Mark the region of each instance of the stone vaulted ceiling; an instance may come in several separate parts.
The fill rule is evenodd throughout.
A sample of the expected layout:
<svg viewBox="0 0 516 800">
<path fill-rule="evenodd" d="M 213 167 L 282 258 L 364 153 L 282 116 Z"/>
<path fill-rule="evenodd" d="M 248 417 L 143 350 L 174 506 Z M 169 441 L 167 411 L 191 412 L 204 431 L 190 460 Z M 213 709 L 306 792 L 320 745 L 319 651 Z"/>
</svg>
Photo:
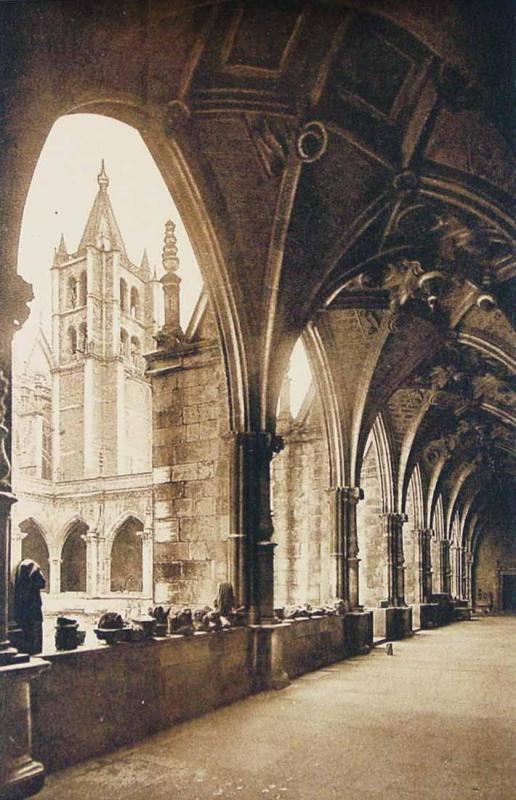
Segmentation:
<svg viewBox="0 0 516 800">
<path fill-rule="evenodd" d="M 2 263 L 6 273 L 3 304 L 21 292 L 13 283 L 21 213 L 36 160 L 53 121 L 61 114 L 86 111 L 109 114 L 136 126 L 142 133 L 186 221 L 211 296 L 226 361 L 233 428 L 273 428 L 279 390 L 294 341 L 303 333 L 323 400 L 329 440 L 334 474 L 356 484 L 367 437 L 379 418 L 389 443 L 396 494 L 402 506 L 412 471 L 418 463 L 429 491 L 429 514 L 439 495 L 456 507 L 455 486 L 463 486 L 461 508 L 466 509 L 482 475 L 487 487 L 500 470 L 509 482 L 514 472 L 513 457 L 515 340 L 513 326 L 515 280 L 514 227 L 510 204 L 516 178 L 511 148 L 508 80 L 510 16 L 508 4 L 440 2 L 189 2 L 185 0 L 85 0 L 79 3 L 54 0 L 26 3 L 22 14 L 16 4 L 3 4 L 1 11 L 7 57 L 3 58 L 3 178 Z"/>
</svg>

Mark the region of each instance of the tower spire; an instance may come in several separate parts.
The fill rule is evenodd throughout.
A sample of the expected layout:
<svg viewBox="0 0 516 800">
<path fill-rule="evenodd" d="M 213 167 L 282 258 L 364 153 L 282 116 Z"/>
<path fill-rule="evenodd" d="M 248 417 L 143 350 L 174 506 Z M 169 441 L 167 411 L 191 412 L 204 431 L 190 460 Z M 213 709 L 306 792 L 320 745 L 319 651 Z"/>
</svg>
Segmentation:
<svg viewBox="0 0 516 800">
<path fill-rule="evenodd" d="M 172 273 L 177 271 L 179 267 L 179 260 L 177 256 L 177 240 L 175 234 L 175 225 L 173 221 L 169 219 L 165 224 L 165 228 L 164 245 L 162 253 L 162 263 L 166 273 Z"/>
<path fill-rule="evenodd" d="M 120 230 L 112 209 L 107 189 L 110 182 L 106 172 L 104 159 L 102 159 L 100 171 L 97 178 L 99 188 L 79 244 L 77 252 L 81 252 L 89 244 L 101 249 L 108 249 L 119 250 L 123 256 L 128 257 Z"/>
<path fill-rule="evenodd" d="M 102 157 L 101 164 L 101 168 L 100 172 L 97 177 L 98 183 L 101 191 L 107 191 L 109 184 L 109 179 L 106 172 L 104 159 Z"/>
<path fill-rule="evenodd" d="M 67 261 L 68 257 L 68 253 L 65 242 L 63 233 L 61 236 L 60 241 L 58 247 L 54 252 L 54 264 L 59 265 Z"/>
<path fill-rule="evenodd" d="M 165 273 L 160 279 L 163 287 L 164 299 L 164 325 L 155 338 L 160 346 L 168 346 L 182 342 L 185 337 L 180 325 L 180 286 L 181 280 L 176 273 L 179 267 L 179 263 L 174 221 L 169 219 L 165 225 L 164 245 L 162 253 L 162 262 Z"/>
<path fill-rule="evenodd" d="M 147 277 L 150 273 L 150 265 L 147 252 L 147 251 L 146 247 L 143 252 L 140 268 L 144 273 Z"/>
</svg>

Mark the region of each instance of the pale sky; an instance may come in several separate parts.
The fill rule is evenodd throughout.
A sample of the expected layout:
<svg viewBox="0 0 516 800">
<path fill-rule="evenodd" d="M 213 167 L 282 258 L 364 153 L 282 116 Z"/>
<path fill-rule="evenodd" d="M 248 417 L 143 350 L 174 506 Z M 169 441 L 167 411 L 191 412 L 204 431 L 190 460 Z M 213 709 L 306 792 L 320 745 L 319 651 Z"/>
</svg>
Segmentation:
<svg viewBox="0 0 516 800">
<path fill-rule="evenodd" d="M 131 262 L 139 264 L 145 247 L 152 267 L 156 265 L 158 276 L 162 275 L 161 256 L 165 221 L 171 217 L 176 226 L 181 282 L 181 325 L 186 328 L 202 288 L 201 274 L 183 223 L 160 173 L 138 130 L 102 115 L 74 114 L 57 119 L 47 139 L 35 170 L 24 209 L 19 248 L 18 272 L 33 285 L 35 297 L 30 318 L 14 341 L 18 359 L 29 348 L 40 316 L 45 324 L 50 315 L 50 272 L 54 251 L 63 233 L 68 252 L 75 252 L 98 190 L 97 177 L 103 157 L 110 182 L 108 192 Z M 297 414 L 310 384 L 310 372 L 303 346 L 299 341 L 294 350 L 290 369 L 292 412 Z"/>
</svg>

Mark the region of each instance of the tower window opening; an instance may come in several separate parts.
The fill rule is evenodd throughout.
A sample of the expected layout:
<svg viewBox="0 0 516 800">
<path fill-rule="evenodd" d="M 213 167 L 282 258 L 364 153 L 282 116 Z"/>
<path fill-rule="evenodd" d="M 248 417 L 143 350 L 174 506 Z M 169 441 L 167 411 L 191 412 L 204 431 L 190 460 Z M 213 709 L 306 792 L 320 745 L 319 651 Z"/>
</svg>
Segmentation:
<svg viewBox="0 0 516 800">
<path fill-rule="evenodd" d="M 131 337 L 130 347 L 131 359 L 133 364 L 137 365 L 138 363 L 141 350 L 140 340 L 136 337 Z"/>
<path fill-rule="evenodd" d="M 129 338 L 127 332 L 124 328 L 121 328 L 120 333 L 120 355 L 124 358 L 128 358 L 129 352 Z"/>
<path fill-rule="evenodd" d="M 130 294 L 130 316 L 134 318 L 138 319 L 140 315 L 139 300 L 139 295 L 138 290 L 132 286 Z"/>
<path fill-rule="evenodd" d="M 79 333 L 78 350 L 83 353 L 86 353 L 88 349 L 88 337 L 87 322 L 82 322 L 79 328 Z"/>
<path fill-rule="evenodd" d="M 77 331 L 72 325 L 68 330 L 68 346 L 69 354 L 73 357 L 77 352 L 77 347 L 78 343 L 77 338 Z"/>
<path fill-rule="evenodd" d="M 82 271 L 79 281 L 78 301 L 79 305 L 86 305 L 87 299 L 87 275 L 86 271 Z"/>
<path fill-rule="evenodd" d="M 127 311 L 127 304 L 128 296 L 127 283 L 122 277 L 120 280 L 120 311 L 126 313 Z"/>
<path fill-rule="evenodd" d="M 76 278 L 70 277 L 68 281 L 68 306 L 71 308 L 77 308 L 77 283 Z"/>
</svg>

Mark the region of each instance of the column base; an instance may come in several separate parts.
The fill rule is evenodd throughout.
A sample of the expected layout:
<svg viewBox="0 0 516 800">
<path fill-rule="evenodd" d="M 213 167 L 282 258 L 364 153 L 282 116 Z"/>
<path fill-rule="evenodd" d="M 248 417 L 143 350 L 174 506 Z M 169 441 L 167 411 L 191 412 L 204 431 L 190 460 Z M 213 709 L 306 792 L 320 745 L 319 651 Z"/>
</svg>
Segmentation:
<svg viewBox="0 0 516 800">
<path fill-rule="evenodd" d="M 422 603 L 412 605 L 413 613 L 413 622 L 414 628 L 425 630 L 438 627 L 439 623 L 439 619 L 438 615 L 439 607 L 437 603 Z"/>
<path fill-rule="evenodd" d="M 391 606 L 391 607 L 378 608 L 374 609 L 374 637 L 381 638 L 393 641 L 405 638 L 413 634 L 412 625 L 412 606 L 398 607 Z"/>
<path fill-rule="evenodd" d="M 43 787 L 45 780 L 45 771 L 42 764 L 29 758 L 27 761 L 17 765 L 5 779 L 0 778 L 0 800 L 17 800 L 31 796 L 39 792 Z"/>
<path fill-rule="evenodd" d="M 371 650 L 373 643 L 373 611 L 370 610 L 366 611 L 350 611 L 343 618 L 344 624 L 346 648 L 347 654 L 351 656 L 358 655 L 365 655 Z"/>
<path fill-rule="evenodd" d="M 458 599 L 452 601 L 453 609 L 453 621 L 467 621 L 471 620 L 472 609 L 469 605 L 467 600 L 462 600 Z"/>
<path fill-rule="evenodd" d="M 40 790 L 44 782 L 45 773 L 43 765 L 32 758 L 30 681 L 37 676 L 50 665 L 41 659 L 33 659 L 25 663 L 16 663 L 6 666 L 0 667 L 0 701 L 2 733 L 4 734 L 0 739 L 0 800 L 14 800 L 32 795 Z"/>
<path fill-rule="evenodd" d="M 284 641 L 281 634 L 285 628 L 290 628 L 289 622 L 272 625 L 258 625 L 253 628 L 255 632 L 253 650 L 254 684 L 253 688 L 255 692 L 271 689 L 282 689 L 290 684 L 290 679 L 284 668 L 284 655 L 283 651 Z"/>
<path fill-rule="evenodd" d="M 434 593 L 432 596 L 432 602 L 438 604 L 437 615 L 438 625 L 440 626 L 448 624 L 453 621 L 453 604 L 449 595 L 445 593 Z"/>
</svg>

